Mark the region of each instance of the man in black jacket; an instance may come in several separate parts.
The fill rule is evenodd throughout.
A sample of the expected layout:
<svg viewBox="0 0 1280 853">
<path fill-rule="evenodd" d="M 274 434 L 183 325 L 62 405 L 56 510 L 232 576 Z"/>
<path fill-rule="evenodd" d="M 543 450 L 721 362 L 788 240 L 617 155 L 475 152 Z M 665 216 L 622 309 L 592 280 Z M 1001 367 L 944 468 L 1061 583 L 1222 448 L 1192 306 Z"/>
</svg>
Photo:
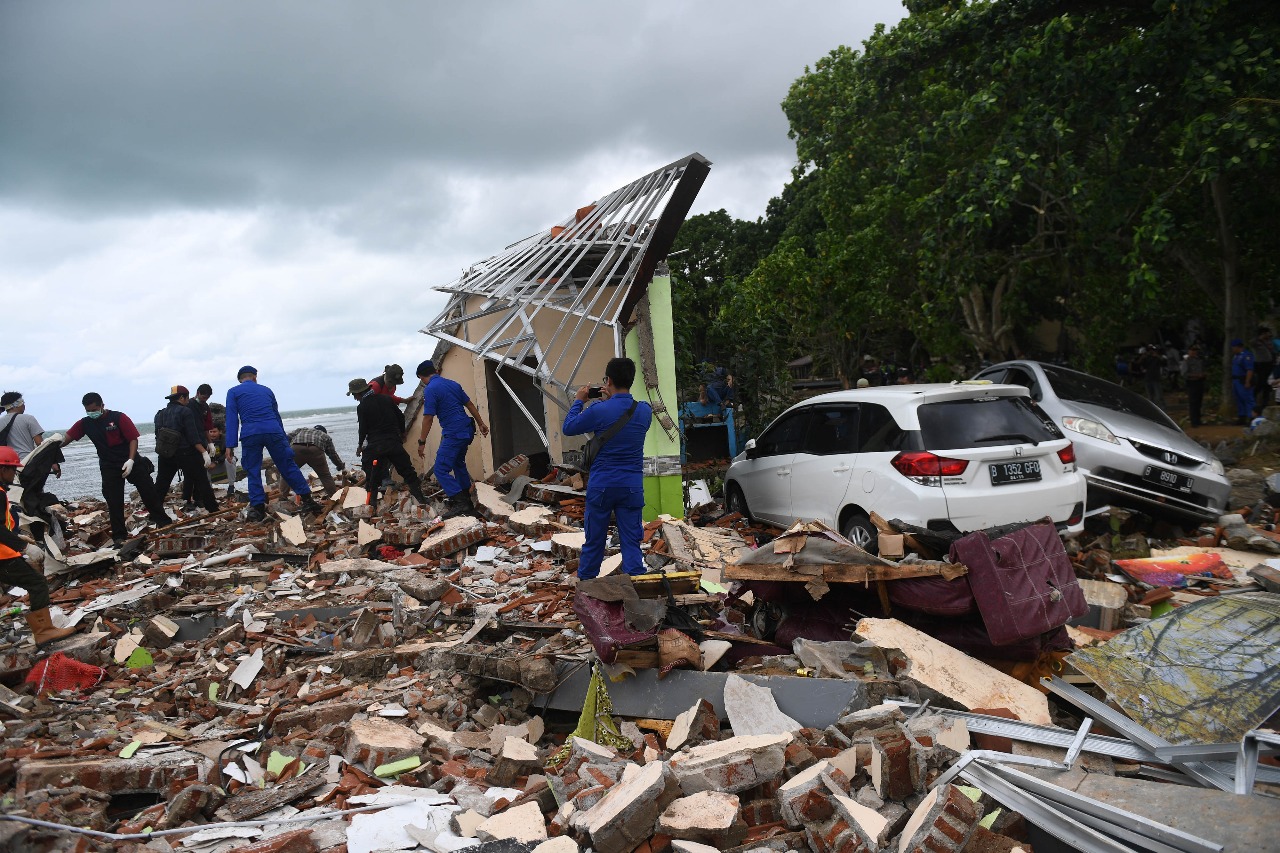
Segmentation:
<svg viewBox="0 0 1280 853">
<path fill-rule="evenodd" d="M 363 377 L 350 381 L 348 394 L 357 399 L 358 436 L 357 453 L 362 455 L 362 466 L 367 476 L 366 486 L 372 511 L 376 515 L 379 490 L 389 467 L 394 466 L 406 483 L 413 497 L 424 506 L 427 501 L 421 489 L 420 478 L 403 446 L 405 430 L 403 414 L 391 397 L 375 393 Z"/>
<path fill-rule="evenodd" d="M 168 406 L 156 412 L 154 421 L 159 461 L 156 478 L 156 489 L 162 500 L 167 493 L 174 477 L 180 469 L 194 487 L 193 495 L 198 505 L 212 513 L 219 509 L 207 471 L 212 462 L 206 447 L 207 435 L 198 422 L 194 412 L 188 407 L 189 391 L 183 385 L 171 387 Z M 176 431 L 179 435 L 166 434 L 162 436 L 162 430 Z"/>
</svg>

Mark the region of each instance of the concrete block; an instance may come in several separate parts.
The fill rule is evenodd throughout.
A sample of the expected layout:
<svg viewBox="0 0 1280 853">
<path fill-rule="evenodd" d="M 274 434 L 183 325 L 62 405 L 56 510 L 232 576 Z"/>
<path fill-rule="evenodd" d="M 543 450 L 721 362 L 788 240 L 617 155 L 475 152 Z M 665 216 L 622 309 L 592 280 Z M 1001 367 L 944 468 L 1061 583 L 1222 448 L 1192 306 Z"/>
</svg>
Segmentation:
<svg viewBox="0 0 1280 853">
<path fill-rule="evenodd" d="M 425 738 L 406 727 L 382 718 L 351 721 L 343 751 L 344 758 L 351 763 L 362 765 L 370 774 L 378 766 L 419 754 L 425 743 Z"/>
<path fill-rule="evenodd" d="M 739 798 L 735 795 L 709 791 L 704 791 L 674 800 L 658 818 L 657 831 L 677 839 L 721 844 L 721 848 L 739 844 L 747 833 L 747 825 L 742 819 Z"/>
<path fill-rule="evenodd" d="M 482 541 L 488 536 L 488 528 L 484 522 L 474 516 L 462 515 L 445 520 L 441 528 L 424 538 L 418 552 L 429 558 L 437 558 L 449 555 Z"/>
<path fill-rule="evenodd" d="M 916 792 L 922 775 L 913 754 L 911 742 L 903 731 L 896 727 L 886 727 L 863 735 L 870 743 L 870 761 L 866 768 L 876 792 L 886 800 L 902 800 Z"/>
<path fill-rule="evenodd" d="M 671 845 L 672 853 L 719 853 L 723 848 L 686 840 L 672 840 Z"/>
<path fill-rule="evenodd" d="M 678 754 L 671 759 L 670 765 L 685 793 L 693 793 L 709 790 L 736 793 L 776 779 L 781 775 L 785 764 L 785 747 L 792 741 L 792 734 L 784 734 L 736 737 L 721 741 L 703 744 Z"/>
<path fill-rule="evenodd" d="M 695 746 L 708 741 L 718 741 L 721 737 L 720 721 L 712 704 L 705 699 L 700 699 L 690 709 L 676 717 L 666 740 L 666 747 L 672 751 L 684 747 Z"/>
<path fill-rule="evenodd" d="M 579 853 L 579 846 L 573 839 L 566 836 L 557 836 L 559 837 L 549 839 L 539 844 L 533 848 L 533 853 Z"/>
<path fill-rule="evenodd" d="M 840 718 L 835 725 L 838 730 L 850 738 L 854 738 L 861 733 L 894 725 L 905 722 L 907 718 L 897 705 L 882 704 L 852 713 Z"/>
<path fill-rule="evenodd" d="M 498 756 L 486 776 L 487 781 L 494 785 L 507 786 L 513 784 L 518 777 L 538 772 L 542 767 L 537 748 L 523 739 L 512 737 L 507 737 Z"/>
<path fill-rule="evenodd" d="M 930 791 L 914 811 L 901 835 L 898 849 L 899 853 L 959 853 L 969 839 L 982 816 L 983 810 L 980 804 L 974 802 L 955 785 L 945 785 Z"/>
<path fill-rule="evenodd" d="M 170 646 L 180 629 L 179 625 L 161 614 L 150 619 L 143 629 L 143 635 L 146 647 L 150 649 L 161 649 Z"/>
<path fill-rule="evenodd" d="M 153 754 L 137 754 L 132 758 L 57 759 L 43 760 L 32 758 L 23 759 L 18 764 L 15 787 L 18 798 L 44 788 L 63 788 L 77 784 L 83 787 L 109 794 L 146 793 L 164 793 L 172 784 L 180 782 L 196 782 L 204 778 L 213 763 L 206 756 L 185 750 L 177 750 L 171 753 Z"/>
<path fill-rule="evenodd" d="M 654 762 L 624 774 L 623 780 L 613 787 L 599 803 L 583 816 L 582 823 L 594 849 L 600 853 L 630 853 L 653 834 L 656 819 L 666 806 L 679 795 L 680 789 L 668 765 L 660 762 Z"/>
<path fill-rule="evenodd" d="M 401 591 L 422 603 L 431 603 L 440 599 L 452 587 L 448 581 L 439 577 L 434 577 L 410 568 L 402 568 L 389 573 L 387 577 L 398 585 Z"/>
<path fill-rule="evenodd" d="M 537 804 L 532 802 L 524 805 L 508 809 L 487 819 L 476 827 L 476 837 L 483 841 L 510 840 L 531 843 L 547 840 L 548 836 L 545 822 Z"/>
<path fill-rule="evenodd" d="M 783 821 L 794 828 L 828 820 L 834 813 L 833 797 L 849 793 L 849 782 L 842 772 L 835 769 L 826 761 L 820 761 L 798 774 L 781 786 L 776 794 L 780 807 L 780 814 Z"/>
</svg>

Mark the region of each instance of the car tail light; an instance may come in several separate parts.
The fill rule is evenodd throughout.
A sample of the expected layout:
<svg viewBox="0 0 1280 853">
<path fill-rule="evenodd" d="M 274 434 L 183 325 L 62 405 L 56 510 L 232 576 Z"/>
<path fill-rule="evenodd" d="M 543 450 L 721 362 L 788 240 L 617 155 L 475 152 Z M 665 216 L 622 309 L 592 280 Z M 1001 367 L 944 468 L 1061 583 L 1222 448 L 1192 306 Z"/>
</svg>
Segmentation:
<svg viewBox="0 0 1280 853">
<path fill-rule="evenodd" d="M 1063 464 L 1072 464 L 1076 462 L 1076 457 L 1073 443 L 1069 442 L 1065 447 L 1057 451 L 1057 455 Z"/>
<path fill-rule="evenodd" d="M 1079 502 L 1074 506 L 1071 514 L 1067 521 L 1068 525 L 1073 526 L 1079 523 L 1084 518 L 1084 506 L 1083 502 Z"/>
<path fill-rule="evenodd" d="M 968 465 L 968 460 L 941 457 L 927 451 L 914 451 L 912 452 L 900 452 L 891 460 L 891 464 L 899 473 L 924 485 L 941 486 L 940 476 L 958 476 L 964 473 Z"/>
</svg>

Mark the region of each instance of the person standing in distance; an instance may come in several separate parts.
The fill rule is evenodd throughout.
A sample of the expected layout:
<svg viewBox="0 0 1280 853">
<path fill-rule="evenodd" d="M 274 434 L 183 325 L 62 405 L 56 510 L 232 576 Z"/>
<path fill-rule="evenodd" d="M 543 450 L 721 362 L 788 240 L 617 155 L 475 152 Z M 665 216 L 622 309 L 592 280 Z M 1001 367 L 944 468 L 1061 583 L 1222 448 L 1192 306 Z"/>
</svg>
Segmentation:
<svg viewBox="0 0 1280 853">
<path fill-rule="evenodd" d="M 228 390 L 226 399 L 225 458 L 234 463 L 234 451 L 239 442 L 244 444 L 241 463 L 245 471 L 250 505 L 246 518 L 250 521 L 263 521 L 266 517 L 266 496 L 261 477 L 262 454 L 265 448 L 290 486 L 300 496 L 302 511 L 320 514 L 324 509 L 313 499 L 309 484 L 297 465 L 285 430 L 274 393 L 267 387 L 257 383 L 257 369 L 246 364 L 237 373 L 239 384 Z"/>
<path fill-rule="evenodd" d="M 600 447 L 589 472 L 584 520 L 585 540 L 579 560 L 578 577 L 584 579 L 597 577 L 602 563 L 611 515 L 616 519 L 620 542 L 623 571 L 630 575 L 644 574 L 646 570 L 640 547 L 643 535 L 642 512 L 644 505 L 643 476 L 643 447 L 652 418 L 650 404 L 634 400 L 630 391 L 636 372 L 635 362 L 628 358 L 613 358 L 607 365 L 599 402 L 584 408 L 591 393 L 590 385 L 579 388 L 562 426 L 563 434 L 569 436 L 603 432 L 629 413 L 629 419 L 610 440 Z"/>
<path fill-rule="evenodd" d="M 470 494 L 472 481 L 466 466 L 466 455 L 477 428 L 482 436 L 488 436 L 489 429 L 475 405 L 458 383 L 438 374 L 431 360 L 425 360 L 417 367 L 417 376 L 424 381 L 423 395 L 422 424 L 418 442 L 418 456 L 425 459 L 426 438 L 436 417 L 440 420 L 442 436 L 432 469 L 437 481 L 445 493 L 450 512 L 455 514 L 475 509 Z"/>
<path fill-rule="evenodd" d="M 156 491 L 151 477 L 154 467 L 148 458 L 138 454 L 139 432 L 129 416 L 122 412 L 105 409 L 103 398 L 96 392 L 87 392 L 81 400 L 86 415 L 67 430 L 62 441 L 64 447 L 83 437 L 89 437 L 98 452 L 103 499 L 107 505 L 113 541 L 121 545 L 128 537 L 124 512 L 125 481 L 133 484 L 154 526 L 163 527 L 174 522 L 164 509 L 163 496 Z"/>
</svg>

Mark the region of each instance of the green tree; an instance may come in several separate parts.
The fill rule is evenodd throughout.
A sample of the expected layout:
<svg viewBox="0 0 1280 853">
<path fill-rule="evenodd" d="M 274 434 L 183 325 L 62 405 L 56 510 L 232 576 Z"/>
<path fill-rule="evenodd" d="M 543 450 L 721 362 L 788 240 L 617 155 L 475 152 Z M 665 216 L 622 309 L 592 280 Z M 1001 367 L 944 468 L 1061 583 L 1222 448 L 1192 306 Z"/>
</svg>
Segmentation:
<svg viewBox="0 0 1280 853">
<path fill-rule="evenodd" d="M 797 263 L 795 243 L 784 242 L 754 275 L 770 278 L 776 321 L 812 335 L 822 331 L 797 303 L 809 297 L 824 300 L 828 322 L 860 322 L 873 333 L 902 327 L 919 337 L 935 355 L 998 358 L 1020 349 L 1025 329 L 1042 317 L 1060 319 L 1083 334 L 1075 339 L 1089 365 L 1100 370 L 1128 329 L 1168 317 L 1171 302 L 1204 303 L 1186 296 L 1195 287 L 1218 312 L 1226 338 L 1243 332 L 1244 319 L 1263 301 L 1257 282 L 1272 280 L 1276 266 L 1264 235 L 1275 228 L 1265 200 L 1277 185 L 1276 165 L 1279 19 L 1270 0 L 1081 3 L 1068 0 L 1002 0 L 998 2 L 912 2 L 910 15 L 892 30 L 878 29 L 862 53 L 839 47 L 795 82 L 784 104 L 798 152 L 797 178 L 809 184 L 826 230 L 813 237 L 808 263 Z"/>
</svg>

